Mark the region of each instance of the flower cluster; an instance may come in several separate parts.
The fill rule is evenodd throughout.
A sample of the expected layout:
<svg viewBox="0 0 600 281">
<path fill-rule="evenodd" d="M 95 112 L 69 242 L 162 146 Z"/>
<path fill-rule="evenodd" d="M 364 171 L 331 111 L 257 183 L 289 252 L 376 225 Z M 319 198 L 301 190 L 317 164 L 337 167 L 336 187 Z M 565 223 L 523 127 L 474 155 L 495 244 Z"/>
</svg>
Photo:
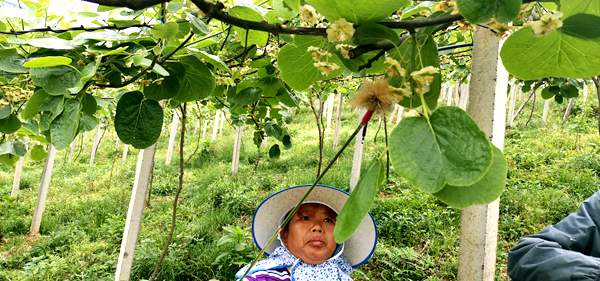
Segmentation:
<svg viewBox="0 0 600 281">
<path fill-rule="evenodd" d="M 17 103 L 24 101 L 26 101 L 32 96 L 33 92 L 29 90 L 22 89 L 18 87 L 8 86 L 4 86 L 0 91 L 0 92 L 4 92 L 4 96 L 2 100 L 4 100 L 4 102 L 0 102 L 0 104 Z"/>
<path fill-rule="evenodd" d="M 351 59 L 349 53 L 350 51 L 354 46 L 347 44 L 337 44 L 335 48 L 336 48 L 345 59 Z"/>
<path fill-rule="evenodd" d="M 275 45 L 267 44 L 265 52 L 266 50 L 267 55 L 274 58 L 277 57 L 277 56 L 279 52 L 279 47 Z"/>
<path fill-rule="evenodd" d="M 539 20 L 535 21 L 528 22 L 523 25 L 526 27 L 531 27 L 534 33 L 541 36 L 545 35 L 561 27 L 562 27 L 563 23 L 560 18 L 562 17 L 562 13 L 558 12 L 556 13 L 546 14 L 542 15 Z"/>
<path fill-rule="evenodd" d="M 455 0 L 444 1 L 436 2 L 433 7 L 433 11 L 436 12 L 445 12 L 450 11 L 452 15 L 460 13 L 459 12 Z"/>
<path fill-rule="evenodd" d="M 352 23 L 348 22 L 344 18 L 340 18 L 334 22 L 328 27 L 326 31 L 328 40 L 331 42 L 340 42 L 349 40 L 354 36 L 355 30 Z"/>
<path fill-rule="evenodd" d="M 322 16 L 317 12 L 313 6 L 307 4 L 300 7 L 299 14 L 303 25 L 312 27 L 320 23 Z"/>
<path fill-rule="evenodd" d="M 431 66 L 427 66 L 417 71 L 413 71 L 410 75 L 415 83 L 415 91 L 419 94 L 424 94 L 430 91 L 430 86 L 434 79 L 436 74 L 439 73 L 439 69 L 435 67 Z"/>
<path fill-rule="evenodd" d="M 329 61 L 329 59 L 332 55 L 330 52 L 321 48 L 313 46 L 311 46 L 307 49 L 310 54 L 314 62 L 314 66 L 321 72 L 321 74 L 325 76 L 338 69 L 339 69 L 339 65 L 335 63 Z"/>
<path fill-rule="evenodd" d="M 502 36 L 508 32 L 513 29 L 513 27 L 512 23 L 504 24 L 506 23 L 498 22 L 497 20 L 493 19 L 487 23 L 487 26 L 495 31 L 496 31 L 499 36 Z"/>
</svg>

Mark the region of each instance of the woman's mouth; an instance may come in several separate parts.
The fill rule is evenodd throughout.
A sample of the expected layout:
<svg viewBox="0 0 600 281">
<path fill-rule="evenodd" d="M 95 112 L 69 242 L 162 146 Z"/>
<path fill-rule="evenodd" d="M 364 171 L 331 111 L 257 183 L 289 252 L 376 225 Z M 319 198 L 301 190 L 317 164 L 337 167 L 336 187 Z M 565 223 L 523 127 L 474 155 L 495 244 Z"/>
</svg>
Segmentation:
<svg viewBox="0 0 600 281">
<path fill-rule="evenodd" d="M 313 240 L 309 240 L 307 244 L 314 247 L 321 247 L 325 246 L 325 242 L 323 240 L 317 239 L 311 239 Z"/>
</svg>

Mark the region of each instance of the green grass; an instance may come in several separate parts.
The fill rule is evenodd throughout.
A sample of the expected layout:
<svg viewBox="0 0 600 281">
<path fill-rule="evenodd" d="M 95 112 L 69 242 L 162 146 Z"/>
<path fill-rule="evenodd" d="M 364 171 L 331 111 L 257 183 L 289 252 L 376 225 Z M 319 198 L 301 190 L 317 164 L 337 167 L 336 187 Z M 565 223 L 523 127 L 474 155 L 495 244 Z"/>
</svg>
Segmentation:
<svg viewBox="0 0 600 281">
<path fill-rule="evenodd" d="M 28 237 L 32 211 L 36 201 L 42 163 L 27 162 L 22 181 L 22 190 L 17 200 L 9 197 L 12 180 L 12 168 L 0 167 L 0 280 L 113 280 L 134 174 L 136 150 L 131 150 L 127 162 L 121 163 L 122 146 L 115 146 L 115 135 L 109 131 L 103 141 L 94 168 L 88 165 L 92 134 L 86 135 L 79 158 L 69 164 L 63 151 L 58 154 L 41 229 L 41 237 Z M 232 275 L 256 253 L 249 234 L 251 216 L 256 205 L 268 194 L 287 186 L 310 183 L 314 180 L 318 159 L 317 134 L 311 113 L 304 111 L 298 113 L 289 128 L 294 147 L 283 151 L 279 159 L 269 160 L 265 148 L 259 153 L 252 142 L 252 129 L 245 130 L 238 176 L 229 176 L 233 142 L 232 129 L 226 126 L 223 134 L 215 143 L 201 142 L 200 148 L 187 164 L 175 238 L 158 280 L 233 280 Z M 505 151 L 509 165 L 509 173 L 506 190 L 501 199 L 498 249 L 497 280 L 507 280 L 505 271 L 507 252 L 521 236 L 535 232 L 559 220 L 573 210 L 600 185 L 600 140 L 597 134 L 592 110 L 581 106 L 574 118 L 564 125 L 556 120 L 546 128 L 538 128 L 539 117 L 535 114 L 528 128 L 524 126 L 525 115 L 518 120 L 518 129 L 508 129 Z M 448 207 L 431 196 L 416 190 L 392 173 L 391 183 L 383 188 L 372 212 L 379 225 L 380 244 L 372 260 L 353 274 L 355 280 L 456 280 L 460 226 L 460 211 Z M 149 207 L 145 208 L 142 228 L 135 253 L 132 280 L 141 280 L 149 276 L 158 257 L 170 222 L 172 200 L 177 187 L 178 157 L 176 153 L 171 166 L 165 166 L 166 129 L 159 141 Z M 322 182 L 344 188 L 349 182 L 353 146 L 352 144 Z M 377 122 L 373 122 L 368 132 L 364 162 L 383 149 L 383 130 L 374 142 Z M 359 119 L 349 111 L 343 117 L 344 128 L 341 140 L 345 139 Z M 189 134 L 186 143 L 186 156 L 194 150 L 197 136 Z M 332 138 L 328 135 L 325 145 L 325 159 L 331 159 L 335 152 L 331 147 Z M 558 120 L 558 106 L 552 115 Z"/>
</svg>

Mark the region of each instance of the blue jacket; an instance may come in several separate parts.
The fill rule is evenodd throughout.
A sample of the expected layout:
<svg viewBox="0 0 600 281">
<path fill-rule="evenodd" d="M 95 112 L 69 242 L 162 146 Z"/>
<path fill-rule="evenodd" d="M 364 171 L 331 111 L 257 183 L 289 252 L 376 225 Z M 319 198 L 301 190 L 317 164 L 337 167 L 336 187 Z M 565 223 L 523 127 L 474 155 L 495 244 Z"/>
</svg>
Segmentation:
<svg viewBox="0 0 600 281">
<path fill-rule="evenodd" d="M 536 234 L 522 238 L 509 254 L 508 269 L 509 276 L 515 281 L 600 281 L 600 192 L 596 192 L 581 205 L 577 212 L 571 214 L 556 224 L 547 228 Z"/>
</svg>

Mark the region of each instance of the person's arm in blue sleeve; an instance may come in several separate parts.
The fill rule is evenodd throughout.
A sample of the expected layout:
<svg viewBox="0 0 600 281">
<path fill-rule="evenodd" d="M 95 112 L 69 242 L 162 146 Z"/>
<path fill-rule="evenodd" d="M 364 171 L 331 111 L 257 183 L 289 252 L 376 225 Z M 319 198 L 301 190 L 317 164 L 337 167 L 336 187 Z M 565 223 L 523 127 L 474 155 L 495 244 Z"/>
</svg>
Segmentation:
<svg viewBox="0 0 600 281">
<path fill-rule="evenodd" d="M 600 242 L 600 231 L 598 227 L 600 223 L 600 194 L 598 192 L 585 201 L 576 213 L 571 214 L 556 224 L 541 231 L 540 233 L 522 238 L 509 254 L 508 265 L 509 276 L 515 281 L 572 281 L 579 280 L 600 281 Z"/>
</svg>

